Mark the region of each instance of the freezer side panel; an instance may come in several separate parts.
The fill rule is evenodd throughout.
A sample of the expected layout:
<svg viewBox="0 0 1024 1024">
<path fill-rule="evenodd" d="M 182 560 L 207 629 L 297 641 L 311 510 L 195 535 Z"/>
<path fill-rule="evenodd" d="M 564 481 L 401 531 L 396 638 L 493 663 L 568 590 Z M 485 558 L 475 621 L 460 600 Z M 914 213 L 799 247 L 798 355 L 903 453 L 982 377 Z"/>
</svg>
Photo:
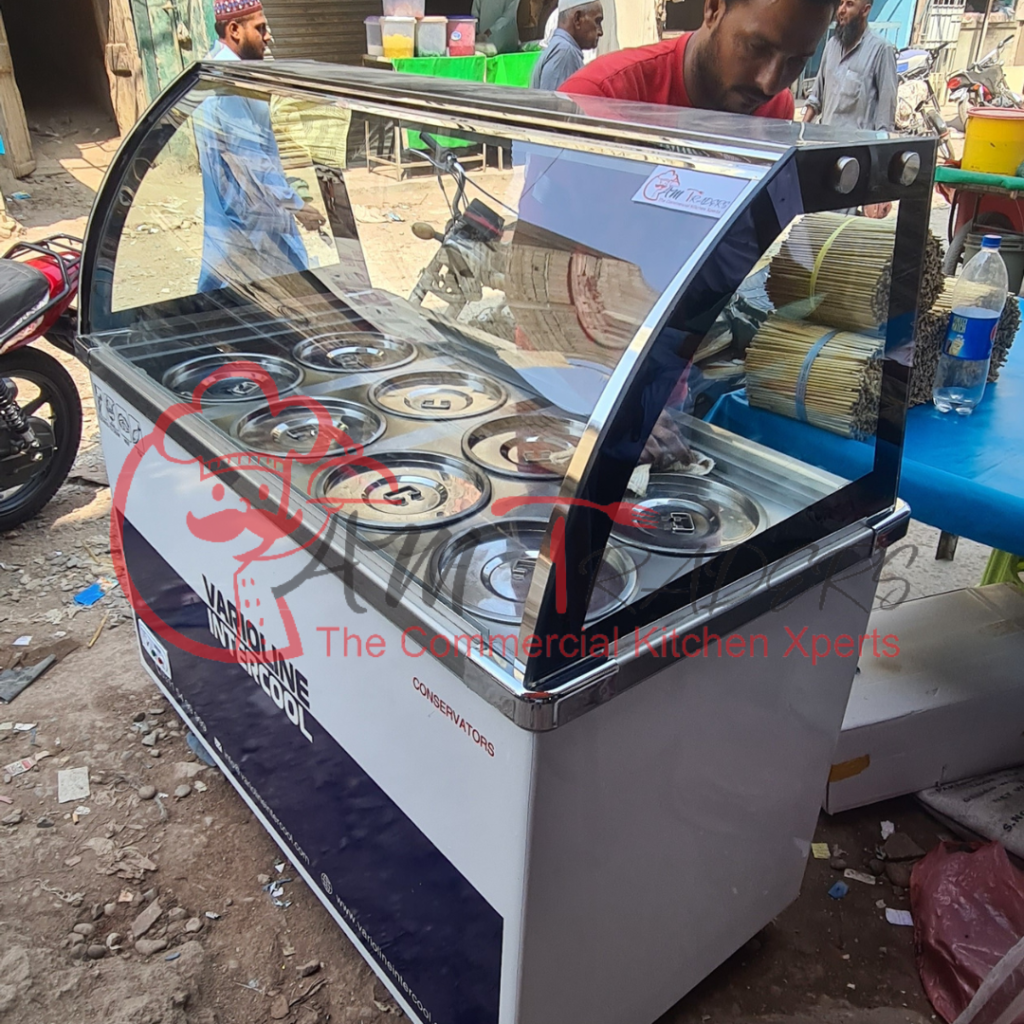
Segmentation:
<svg viewBox="0 0 1024 1024">
<path fill-rule="evenodd" d="M 138 622 L 143 663 L 226 767 L 229 779 L 259 814 L 362 953 L 415 1019 L 466 1024 L 512 1024 L 515 1016 L 533 738 L 469 691 L 444 665 L 403 643 L 395 628 L 330 573 L 319 572 L 304 550 L 268 563 L 256 561 L 240 576 L 237 554 L 255 546 L 248 532 L 236 544 L 203 542 L 188 524 L 240 504 L 228 487 L 218 498 L 210 492 L 218 485 L 168 439 L 165 459 L 151 449 L 139 463 L 127 500 L 123 552 L 133 588 L 151 609 L 158 626 Z M 124 400 L 100 383 L 96 402 L 112 414 L 100 424 L 109 471 L 115 479 L 132 445 L 152 428 Z M 233 608 L 242 612 L 243 630 L 284 652 L 281 665 L 243 664 L 234 656 Z M 337 631 L 328 657 L 324 627 L 347 629 L 362 640 L 363 657 L 344 657 Z M 366 655 L 371 637 L 379 657 Z"/>
<path fill-rule="evenodd" d="M 797 897 L 828 771 L 856 665 L 856 656 L 812 661 L 787 648 L 806 625 L 802 643 L 809 652 L 811 634 L 859 636 L 865 626 L 875 587 L 873 563 L 866 560 L 845 573 L 835 589 L 815 589 L 738 629 L 755 653 L 732 657 L 709 642 L 708 655 L 673 662 L 662 673 L 573 723 L 539 737 L 534 821 L 525 927 L 521 1024 L 564 1024 L 568 1019 L 598 1024 L 645 1024 L 656 1019 Z"/>
</svg>

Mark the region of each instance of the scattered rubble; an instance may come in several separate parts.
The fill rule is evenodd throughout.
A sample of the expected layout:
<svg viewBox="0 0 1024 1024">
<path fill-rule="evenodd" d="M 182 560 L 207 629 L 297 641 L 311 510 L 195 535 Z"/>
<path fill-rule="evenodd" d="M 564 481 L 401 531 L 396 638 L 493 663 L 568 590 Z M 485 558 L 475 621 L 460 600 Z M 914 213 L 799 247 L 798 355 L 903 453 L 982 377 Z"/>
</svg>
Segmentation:
<svg viewBox="0 0 1024 1024">
<path fill-rule="evenodd" d="M 135 950 L 144 956 L 149 956 L 167 949 L 168 943 L 166 939 L 155 939 L 151 940 L 143 939 L 137 939 L 134 946 Z"/>
<path fill-rule="evenodd" d="M 148 907 L 139 914 L 133 922 L 131 928 L 133 936 L 137 939 L 145 935 L 153 926 L 163 913 L 163 910 L 158 900 L 154 900 Z"/>
<path fill-rule="evenodd" d="M 908 836 L 904 833 L 896 832 L 886 839 L 882 847 L 882 851 L 887 861 L 903 861 L 920 859 L 925 855 L 925 851 Z"/>
<path fill-rule="evenodd" d="M 900 862 L 887 862 L 885 866 L 885 874 L 893 886 L 904 889 L 909 888 L 911 875 L 913 867 L 913 863 L 898 861 Z"/>
</svg>

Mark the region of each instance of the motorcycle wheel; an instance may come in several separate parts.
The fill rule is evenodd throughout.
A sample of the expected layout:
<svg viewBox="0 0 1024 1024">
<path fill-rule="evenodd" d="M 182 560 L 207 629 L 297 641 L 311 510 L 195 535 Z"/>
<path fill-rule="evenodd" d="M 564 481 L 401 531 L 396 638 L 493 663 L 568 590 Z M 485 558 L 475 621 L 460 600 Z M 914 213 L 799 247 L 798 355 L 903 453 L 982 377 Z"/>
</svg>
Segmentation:
<svg viewBox="0 0 1024 1024">
<path fill-rule="evenodd" d="M 959 228 L 954 235 L 948 247 L 943 260 L 942 271 L 946 277 L 954 276 L 960 261 L 968 236 L 974 228 L 973 221 L 968 221 Z"/>
<path fill-rule="evenodd" d="M 36 515 L 53 496 L 65 480 L 76 458 L 81 438 L 82 422 L 81 399 L 73 379 L 59 362 L 43 352 L 28 347 L 0 357 L 0 377 L 18 387 L 17 403 L 25 415 L 49 421 L 54 437 L 55 449 L 30 479 L 12 487 L 6 487 L 0 474 L 0 531 L 12 529 Z"/>
<path fill-rule="evenodd" d="M 958 101 L 957 106 L 958 115 L 957 115 L 959 123 L 958 130 L 965 132 L 967 123 L 969 110 L 971 109 L 971 105 L 966 98 Z"/>
</svg>

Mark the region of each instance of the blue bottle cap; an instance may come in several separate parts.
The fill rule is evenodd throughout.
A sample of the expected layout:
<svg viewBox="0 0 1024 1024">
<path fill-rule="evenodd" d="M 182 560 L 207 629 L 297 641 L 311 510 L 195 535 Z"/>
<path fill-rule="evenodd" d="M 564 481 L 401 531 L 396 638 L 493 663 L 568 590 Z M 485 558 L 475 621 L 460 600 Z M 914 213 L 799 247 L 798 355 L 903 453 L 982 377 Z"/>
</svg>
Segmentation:
<svg viewBox="0 0 1024 1024">
<path fill-rule="evenodd" d="M 994 234 L 984 235 L 982 242 L 982 248 L 987 249 L 997 250 L 1000 248 L 1001 240 L 1001 236 Z"/>
</svg>

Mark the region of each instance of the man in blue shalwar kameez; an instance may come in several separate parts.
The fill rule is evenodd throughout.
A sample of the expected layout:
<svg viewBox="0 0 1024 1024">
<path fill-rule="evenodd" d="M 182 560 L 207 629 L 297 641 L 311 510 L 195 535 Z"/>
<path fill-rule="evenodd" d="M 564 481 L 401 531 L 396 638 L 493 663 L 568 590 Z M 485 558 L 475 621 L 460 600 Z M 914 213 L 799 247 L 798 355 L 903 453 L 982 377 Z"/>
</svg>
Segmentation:
<svg viewBox="0 0 1024 1024">
<path fill-rule="evenodd" d="M 271 123 L 269 102 L 251 94 L 213 96 L 203 101 L 194 119 L 204 191 L 204 241 L 199 290 L 206 293 L 229 285 L 286 275 L 308 269 L 308 256 L 297 226 L 318 231 L 325 218 L 299 196 L 286 178 Z M 216 28 L 219 41 L 208 56 L 210 60 L 262 60 L 271 35 L 260 0 L 217 0 L 215 7 Z"/>
</svg>

